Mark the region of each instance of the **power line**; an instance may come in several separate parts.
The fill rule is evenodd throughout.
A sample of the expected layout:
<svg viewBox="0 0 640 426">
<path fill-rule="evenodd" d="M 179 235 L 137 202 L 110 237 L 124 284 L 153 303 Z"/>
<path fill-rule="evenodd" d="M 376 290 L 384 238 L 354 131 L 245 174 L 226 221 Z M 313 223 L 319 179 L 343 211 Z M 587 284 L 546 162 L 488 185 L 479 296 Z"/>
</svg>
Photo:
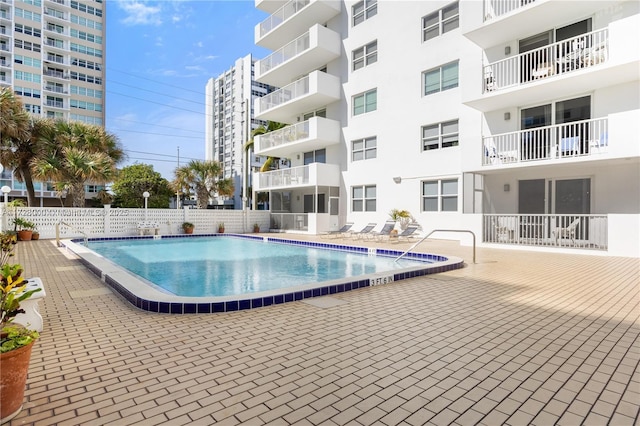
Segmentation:
<svg viewBox="0 0 640 426">
<path fill-rule="evenodd" d="M 110 128 L 110 131 L 114 131 L 129 132 L 143 134 L 162 136 L 181 138 L 196 139 L 200 140 L 204 139 L 202 137 L 192 136 L 185 136 L 166 134 L 159 133 L 147 132 L 132 130 L 119 129 L 115 128 Z"/>
<path fill-rule="evenodd" d="M 125 150 L 123 151 L 130 152 L 140 154 L 152 155 L 163 156 L 163 157 L 178 158 L 178 156 L 169 154 L 160 154 L 156 153 L 139 151 L 131 150 Z M 182 158 L 192 160 L 198 160 L 197 158 L 183 157 L 179 157 Z"/>
<path fill-rule="evenodd" d="M 143 91 L 156 94 L 162 96 L 171 97 L 176 100 L 181 100 L 187 102 L 194 103 L 198 105 L 204 106 L 207 105 L 203 102 L 190 100 L 191 99 L 182 98 L 169 95 L 165 93 L 151 90 L 128 84 L 115 81 L 110 81 L 110 83 L 120 84 L 121 85 L 134 88 Z"/>
<path fill-rule="evenodd" d="M 115 71 L 124 74 L 128 75 L 144 80 L 149 81 L 160 84 L 164 86 L 167 86 L 176 88 L 181 90 L 195 93 L 202 94 L 202 92 L 197 91 L 173 85 L 148 78 L 124 71 L 115 69 L 107 66 L 107 70 Z"/>
<path fill-rule="evenodd" d="M 205 112 L 191 110 L 173 105 L 166 104 L 146 99 L 120 93 L 107 90 L 107 94 L 108 93 L 114 94 L 134 99 L 159 105 L 172 108 L 181 110 L 189 112 L 206 116 L 212 117 L 212 115 L 204 113 Z"/>
<path fill-rule="evenodd" d="M 204 134 L 205 134 L 205 132 L 187 129 L 184 129 L 176 127 L 160 125 L 159 124 L 142 122 L 134 120 L 131 120 L 123 118 L 117 118 L 112 120 L 117 121 L 123 121 L 140 124 L 149 125 L 156 127 L 160 127 L 189 132 Z"/>
</svg>

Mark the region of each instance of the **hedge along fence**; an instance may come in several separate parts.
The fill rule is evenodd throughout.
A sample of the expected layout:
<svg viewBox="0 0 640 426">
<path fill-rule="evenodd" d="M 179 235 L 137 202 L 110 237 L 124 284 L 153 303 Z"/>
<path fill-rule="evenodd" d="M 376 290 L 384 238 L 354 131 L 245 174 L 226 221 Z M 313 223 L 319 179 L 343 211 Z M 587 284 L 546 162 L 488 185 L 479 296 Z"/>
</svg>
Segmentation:
<svg viewBox="0 0 640 426">
<path fill-rule="evenodd" d="M 62 222 L 69 226 L 60 226 L 60 238 L 82 237 L 81 231 L 89 237 L 108 236 L 129 236 L 138 234 L 137 226 L 139 222 L 154 222 L 159 224 L 159 235 L 183 234 L 182 222 L 192 222 L 195 226 L 194 234 L 207 234 L 217 232 L 219 223 L 224 223 L 226 233 L 249 233 L 253 231 L 253 224 L 258 223 L 262 230 L 268 230 L 270 222 L 270 211 L 219 210 L 209 209 L 203 210 L 186 208 L 182 209 L 146 209 L 134 208 L 112 208 L 108 206 L 101 208 L 32 207 L 5 208 L 4 204 L 0 204 L 2 215 L 2 230 L 13 230 L 13 220 L 15 216 L 34 222 L 41 238 L 52 239 L 56 237 L 56 225 Z"/>
</svg>

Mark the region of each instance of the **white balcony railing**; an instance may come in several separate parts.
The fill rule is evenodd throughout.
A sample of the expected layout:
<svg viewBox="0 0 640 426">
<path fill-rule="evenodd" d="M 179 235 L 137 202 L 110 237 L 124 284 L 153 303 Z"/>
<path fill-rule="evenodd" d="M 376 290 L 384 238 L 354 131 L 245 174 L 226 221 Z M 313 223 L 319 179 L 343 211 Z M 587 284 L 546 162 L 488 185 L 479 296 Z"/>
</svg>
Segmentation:
<svg viewBox="0 0 640 426">
<path fill-rule="evenodd" d="M 267 172 L 259 173 L 259 186 L 260 190 L 279 187 L 285 187 L 309 184 L 310 180 L 310 166 L 300 166 L 289 168 L 276 170 Z"/>
<path fill-rule="evenodd" d="M 486 21 L 503 15 L 523 7 L 536 1 L 534 0 L 484 0 L 484 21 Z"/>
<path fill-rule="evenodd" d="M 294 213 L 272 212 L 270 215 L 270 222 L 271 220 L 270 229 L 287 230 L 294 230 L 301 231 L 308 230 L 308 214 L 304 213 Z"/>
<path fill-rule="evenodd" d="M 483 219 L 483 242 L 518 245 L 606 250 L 608 246 L 608 215 L 586 214 L 549 214 L 545 215 L 517 214 L 484 214 Z"/>
<path fill-rule="evenodd" d="M 538 81 L 542 79 L 565 74 L 594 66 L 607 61 L 609 56 L 608 39 L 608 29 L 605 28 L 555 43 L 511 57 L 492 63 L 483 67 L 484 85 L 483 89 L 484 93 L 491 92 L 532 82 Z"/>
<path fill-rule="evenodd" d="M 264 150 L 276 147 L 303 139 L 308 138 L 310 133 L 310 123 L 308 120 L 275 131 L 260 135 L 260 150 Z"/>
<path fill-rule="evenodd" d="M 259 61 L 260 65 L 260 74 L 263 74 L 274 68 L 295 57 L 306 50 L 310 48 L 310 33 L 308 32 L 304 34 L 273 53 L 267 57 Z"/>
<path fill-rule="evenodd" d="M 260 112 L 263 112 L 281 105 L 294 99 L 300 97 L 309 93 L 309 76 L 306 76 L 280 89 L 273 92 L 266 96 L 259 98 Z"/>
<path fill-rule="evenodd" d="M 564 159 L 573 157 L 586 156 L 602 153 L 608 151 L 608 118 L 598 118 L 535 128 L 483 137 L 483 166 L 545 160 Z"/>
<path fill-rule="evenodd" d="M 260 28 L 260 37 L 262 37 L 266 34 L 274 29 L 282 23 L 298 12 L 309 4 L 311 0 L 292 0 L 279 9 L 259 24 Z"/>
</svg>

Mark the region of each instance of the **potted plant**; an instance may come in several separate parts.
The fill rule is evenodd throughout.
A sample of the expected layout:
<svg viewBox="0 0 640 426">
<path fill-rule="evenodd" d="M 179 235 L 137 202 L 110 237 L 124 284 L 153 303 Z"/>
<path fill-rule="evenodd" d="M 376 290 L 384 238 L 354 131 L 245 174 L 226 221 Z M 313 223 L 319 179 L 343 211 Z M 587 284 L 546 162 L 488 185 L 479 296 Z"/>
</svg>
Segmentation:
<svg viewBox="0 0 640 426">
<path fill-rule="evenodd" d="M 218 233 L 224 233 L 225 229 L 225 227 L 224 222 L 222 222 L 218 224 Z"/>
<path fill-rule="evenodd" d="M 38 230 L 36 226 L 35 225 L 32 231 L 32 240 L 39 240 L 40 235 Z"/>
<path fill-rule="evenodd" d="M 19 304 L 41 289 L 27 290 L 22 276 L 23 270 L 21 265 L 8 263 L 9 258 L 13 255 L 13 249 L 16 242 L 15 236 L 9 233 L 2 233 L 0 237 L 1 248 L 0 257 L 0 361 L 2 367 L 0 371 L 0 423 L 4 424 L 19 413 L 22 407 L 32 346 L 35 341 L 39 336 L 38 332 L 19 324 L 12 323 L 17 314 L 24 313 Z"/>
<path fill-rule="evenodd" d="M 392 209 L 389 213 L 390 218 L 400 224 L 400 230 L 405 230 L 409 223 L 413 221 L 413 218 L 409 211 L 397 209 Z M 397 236 L 397 229 L 396 234 Z"/>
<path fill-rule="evenodd" d="M 17 233 L 18 239 L 22 241 L 28 241 L 32 239 L 33 229 L 37 226 L 32 222 L 22 218 L 15 218 L 14 223 L 15 229 Z"/>
<path fill-rule="evenodd" d="M 185 234 L 192 234 L 194 230 L 194 224 L 189 222 L 183 222 L 182 224 L 182 228 Z"/>
<path fill-rule="evenodd" d="M 260 231 L 260 227 L 258 223 L 254 223 L 253 226 L 253 232 L 255 233 L 259 233 Z"/>
</svg>

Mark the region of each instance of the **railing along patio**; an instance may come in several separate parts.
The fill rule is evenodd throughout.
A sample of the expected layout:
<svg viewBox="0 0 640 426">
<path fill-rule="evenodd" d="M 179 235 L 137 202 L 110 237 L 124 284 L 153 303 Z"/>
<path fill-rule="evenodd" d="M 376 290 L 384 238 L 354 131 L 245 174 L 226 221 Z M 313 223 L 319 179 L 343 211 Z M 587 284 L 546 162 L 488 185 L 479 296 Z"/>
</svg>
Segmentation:
<svg viewBox="0 0 640 426">
<path fill-rule="evenodd" d="M 299 55 L 310 47 L 310 33 L 306 31 L 306 33 L 292 41 L 265 58 L 259 61 L 259 66 L 261 75 L 282 64 Z"/>
<path fill-rule="evenodd" d="M 484 0 L 484 20 L 485 22 L 492 19 L 506 14 L 523 7 L 536 1 L 534 0 Z"/>
<path fill-rule="evenodd" d="M 552 160 L 599 154 L 608 151 L 608 117 L 577 121 L 488 136 L 483 138 L 483 166 L 545 160 Z"/>
<path fill-rule="evenodd" d="M 607 61 L 609 55 L 608 42 L 608 29 L 605 28 L 558 42 L 495 62 L 483 67 L 484 85 L 483 89 L 484 93 L 500 90 L 516 86 L 594 66 Z"/>
<path fill-rule="evenodd" d="M 586 214 L 550 214 L 546 215 L 518 214 L 484 214 L 483 219 L 483 242 L 516 245 L 606 250 L 608 246 L 608 215 Z"/>
<path fill-rule="evenodd" d="M 309 4 L 311 0 L 291 0 L 259 24 L 260 28 L 260 37 L 262 37 L 274 29 L 292 16 L 299 12 L 303 8 Z"/>
<path fill-rule="evenodd" d="M 263 112 L 281 105 L 285 103 L 309 93 L 309 77 L 308 75 L 290 84 L 263 97 L 259 98 L 260 106 L 260 111 Z"/>
<path fill-rule="evenodd" d="M 260 135 L 260 150 L 268 149 L 307 138 L 309 137 L 309 127 L 310 125 L 309 120 L 307 120 L 275 131 Z"/>
</svg>

